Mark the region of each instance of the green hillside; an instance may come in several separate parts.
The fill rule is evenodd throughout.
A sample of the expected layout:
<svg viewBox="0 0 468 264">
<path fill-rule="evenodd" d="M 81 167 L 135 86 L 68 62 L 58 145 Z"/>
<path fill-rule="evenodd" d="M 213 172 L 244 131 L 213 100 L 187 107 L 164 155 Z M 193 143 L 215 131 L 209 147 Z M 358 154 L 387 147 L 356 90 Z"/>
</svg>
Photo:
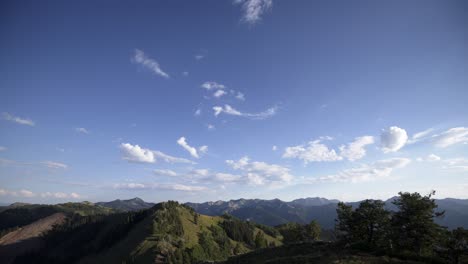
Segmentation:
<svg viewBox="0 0 468 264">
<path fill-rule="evenodd" d="M 40 251 L 17 258 L 15 263 L 28 263 L 32 258 L 37 263 L 171 263 L 196 263 L 210 261 L 223 261 L 234 255 L 246 253 L 259 248 L 281 245 L 280 236 L 271 236 L 259 226 L 227 216 L 216 217 L 201 215 L 189 207 L 173 202 L 159 203 L 150 209 L 136 212 L 118 213 L 106 216 L 82 216 L 76 215 L 65 223 L 47 234 L 44 238 L 47 247 Z"/>
</svg>

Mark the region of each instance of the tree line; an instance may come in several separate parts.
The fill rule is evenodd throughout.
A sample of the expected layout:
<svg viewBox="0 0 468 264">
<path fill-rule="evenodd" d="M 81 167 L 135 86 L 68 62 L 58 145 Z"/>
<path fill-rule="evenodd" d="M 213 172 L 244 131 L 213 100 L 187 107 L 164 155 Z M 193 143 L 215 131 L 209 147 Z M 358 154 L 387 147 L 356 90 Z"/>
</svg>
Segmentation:
<svg viewBox="0 0 468 264">
<path fill-rule="evenodd" d="M 434 191 L 425 196 L 416 193 L 400 192 L 398 197 L 392 202 L 396 207 L 396 211 L 389 211 L 385 209 L 385 203 L 378 200 L 365 200 L 355 209 L 350 205 L 340 202 L 337 208 L 337 216 L 335 230 L 338 241 L 348 246 L 356 248 L 375 251 L 394 256 L 436 263 L 460 263 L 461 259 L 468 254 L 468 230 L 461 228 L 450 231 L 445 227 L 441 226 L 434 222 L 435 217 L 444 217 L 444 211 L 437 211 L 437 205 L 432 197 L 436 193 Z"/>
</svg>

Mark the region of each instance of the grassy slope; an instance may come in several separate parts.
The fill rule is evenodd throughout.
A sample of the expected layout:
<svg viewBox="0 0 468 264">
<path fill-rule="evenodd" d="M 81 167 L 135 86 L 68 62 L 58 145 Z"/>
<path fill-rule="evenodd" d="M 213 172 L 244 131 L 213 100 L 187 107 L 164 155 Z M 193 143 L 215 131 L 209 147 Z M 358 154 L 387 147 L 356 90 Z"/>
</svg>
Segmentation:
<svg viewBox="0 0 468 264">
<path fill-rule="evenodd" d="M 135 226 L 125 238 L 104 252 L 98 255 L 85 258 L 79 263 L 152 263 L 156 255 L 155 249 L 161 245 L 172 248 L 170 244 L 164 242 L 159 235 L 153 232 L 154 218 L 158 215 L 154 213 Z M 198 244 L 199 234 L 203 231 L 210 232 L 209 227 L 213 225 L 216 226 L 224 220 L 223 217 L 200 215 L 197 224 L 195 224 L 193 215 L 186 207 L 178 207 L 177 210 L 183 227 L 184 233 L 182 240 L 186 248 L 192 248 Z M 264 233 L 267 242 L 273 242 L 277 245 L 281 245 L 281 241 Z M 241 252 L 245 253 L 251 251 L 245 244 L 240 244 Z M 234 248 L 238 242 L 230 240 Z M 255 232 L 264 232 L 256 227 Z"/>
</svg>

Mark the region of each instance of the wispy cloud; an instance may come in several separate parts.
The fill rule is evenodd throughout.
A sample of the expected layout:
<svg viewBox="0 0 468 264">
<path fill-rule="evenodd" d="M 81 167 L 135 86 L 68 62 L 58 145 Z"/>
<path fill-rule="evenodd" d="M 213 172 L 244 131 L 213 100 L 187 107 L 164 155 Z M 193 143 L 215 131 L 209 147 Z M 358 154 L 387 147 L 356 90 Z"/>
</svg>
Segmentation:
<svg viewBox="0 0 468 264">
<path fill-rule="evenodd" d="M 250 24 L 254 24 L 261 20 L 261 16 L 268 10 L 272 7 L 273 1 L 271 0 L 235 0 L 234 3 L 237 4 L 241 4 L 242 6 L 243 14 L 242 21 Z"/>
<path fill-rule="evenodd" d="M 149 190 L 153 189 L 164 190 L 181 191 L 190 192 L 203 191 L 207 190 L 207 188 L 202 186 L 195 186 L 179 184 L 170 184 L 148 183 L 137 183 L 134 182 L 130 183 L 120 183 L 114 184 L 114 188 L 116 189 L 129 190 Z"/>
<path fill-rule="evenodd" d="M 277 107 L 272 107 L 262 112 L 256 113 L 244 113 L 239 111 L 227 104 L 223 106 L 214 106 L 213 108 L 215 117 L 221 114 L 222 113 L 229 115 L 244 117 L 255 120 L 267 119 L 273 116 L 277 113 Z"/>
<path fill-rule="evenodd" d="M 17 116 L 12 115 L 6 112 L 3 112 L 2 115 L 3 119 L 9 121 L 14 122 L 18 124 L 31 126 L 35 126 L 35 122 L 30 119 L 26 118 L 22 118 Z"/>
<path fill-rule="evenodd" d="M 379 179 L 386 178 L 390 177 L 392 173 L 395 169 L 403 168 L 407 166 L 412 160 L 405 158 L 391 158 L 393 159 L 380 160 L 376 162 L 369 165 L 364 164 L 359 167 L 355 168 L 347 169 L 343 170 L 336 174 L 332 175 L 325 176 L 313 179 L 311 181 L 329 182 L 327 181 L 336 182 L 356 182 L 371 181 Z"/>
<path fill-rule="evenodd" d="M 201 54 L 197 54 L 193 57 L 197 60 L 201 60 L 206 56 Z"/>
<path fill-rule="evenodd" d="M 441 133 L 442 134 L 434 135 L 433 137 L 435 146 L 442 148 L 444 148 L 457 144 L 462 143 L 467 144 L 468 142 L 468 128 L 464 127 L 455 127 Z"/>
<path fill-rule="evenodd" d="M 224 95 L 227 94 L 224 90 L 217 90 L 217 91 L 213 93 L 213 96 L 217 98 L 219 98 Z"/>
<path fill-rule="evenodd" d="M 0 189 L 0 196 L 9 196 L 14 197 L 31 198 L 35 197 L 48 198 L 69 199 L 78 199 L 82 197 L 82 196 L 76 193 L 72 192 L 73 193 L 55 192 L 51 192 L 35 193 L 29 190 L 24 189 L 16 191 L 9 190 L 5 189 Z"/>
<path fill-rule="evenodd" d="M 221 84 L 214 81 L 206 81 L 200 86 L 203 88 L 207 90 L 212 90 L 219 89 L 217 90 L 224 89 L 227 87 L 223 84 Z"/>
<path fill-rule="evenodd" d="M 427 162 L 431 162 L 440 161 L 441 159 L 442 158 L 434 154 L 429 154 L 428 156 L 424 157 L 420 157 L 416 159 L 417 161 L 421 162 L 425 161 Z"/>
<path fill-rule="evenodd" d="M 430 128 L 423 131 L 418 132 L 414 134 L 413 135 L 408 141 L 407 143 L 409 144 L 413 144 L 415 143 L 423 140 L 426 139 L 429 134 L 435 130 L 432 128 Z"/>
<path fill-rule="evenodd" d="M 44 161 L 39 163 L 49 168 L 54 169 L 67 169 L 68 167 L 69 166 L 63 163 L 51 161 Z"/>
<path fill-rule="evenodd" d="M 184 148 L 184 149 L 190 153 L 190 155 L 196 158 L 200 158 L 200 153 L 203 154 L 207 152 L 208 151 L 208 147 L 206 146 L 201 146 L 197 151 L 197 148 L 190 146 L 187 142 L 185 137 L 181 137 L 177 140 L 177 144 Z"/>
<path fill-rule="evenodd" d="M 130 162 L 145 163 L 155 163 L 160 160 L 170 163 L 189 163 L 193 164 L 195 162 L 182 158 L 175 157 L 165 154 L 161 151 L 146 149 L 147 148 L 142 148 L 138 145 L 132 145 L 128 143 L 122 143 L 119 148 L 122 150 L 123 156 L 122 158 Z"/>
<path fill-rule="evenodd" d="M 8 149 L 6 147 L 2 146 L 0 146 L 0 151 L 5 151 Z"/>
<path fill-rule="evenodd" d="M 155 60 L 148 57 L 142 50 L 136 49 L 133 57 L 132 60 L 134 62 L 141 65 L 153 73 L 157 75 L 161 76 L 165 78 L 169 78 L 171 76 L 162 70 L 159 63 Z"/>
<path fill-rule="evenodd" d="M 89 132 L 86 128 L 80 127 L 76 128 L 75 127 L 75 131 L 79 133 L 88 134 L 90 134 L 90 130 Z"/>
<path fill-rule="evenodd" d="M 179 175 L 174 171 L 167 169 L 156 169 L 152 171 L 154 172 L 153 173 L 158 176 L 166 176 L 175 177 Z"/>
<path fill-rule="evenodd" d="M 69 167 L 66 164 L 58 162 L 52 161 L 31 162 L 24 162 L 15 160 L 1 159 L 0 157 L 0 165 L 7 166 L 43 166 L 52 169 L 65 169 Z"/>
</svg>

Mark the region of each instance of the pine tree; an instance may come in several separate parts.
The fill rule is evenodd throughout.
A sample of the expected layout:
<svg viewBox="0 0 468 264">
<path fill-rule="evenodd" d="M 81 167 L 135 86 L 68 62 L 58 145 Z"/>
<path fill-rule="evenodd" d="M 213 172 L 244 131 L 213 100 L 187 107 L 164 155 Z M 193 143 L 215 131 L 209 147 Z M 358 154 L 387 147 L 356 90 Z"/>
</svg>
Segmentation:
<svg viewBox="0 0 468 264">
<path fill-rule="evenodd" d="M 432 197 L 435 193 L 434 191 L 426 196 L 422 196 L 418 193 L 399 193 L 400 196 L 392 203 L 398 207 L 398 211 L 394 213 L 392 220 L 393 240 L 398 250 L 407 250 L 416 252 L 419 256 L 424 255 L 427 253 L 431 254 L 434 244 L 440 237 L 443 231 L 442 227 L 441 227 L 434 222 L 434 217 L 442 216 L 445 212 L 435 212 L 437 205 Z"/>
</svg>

